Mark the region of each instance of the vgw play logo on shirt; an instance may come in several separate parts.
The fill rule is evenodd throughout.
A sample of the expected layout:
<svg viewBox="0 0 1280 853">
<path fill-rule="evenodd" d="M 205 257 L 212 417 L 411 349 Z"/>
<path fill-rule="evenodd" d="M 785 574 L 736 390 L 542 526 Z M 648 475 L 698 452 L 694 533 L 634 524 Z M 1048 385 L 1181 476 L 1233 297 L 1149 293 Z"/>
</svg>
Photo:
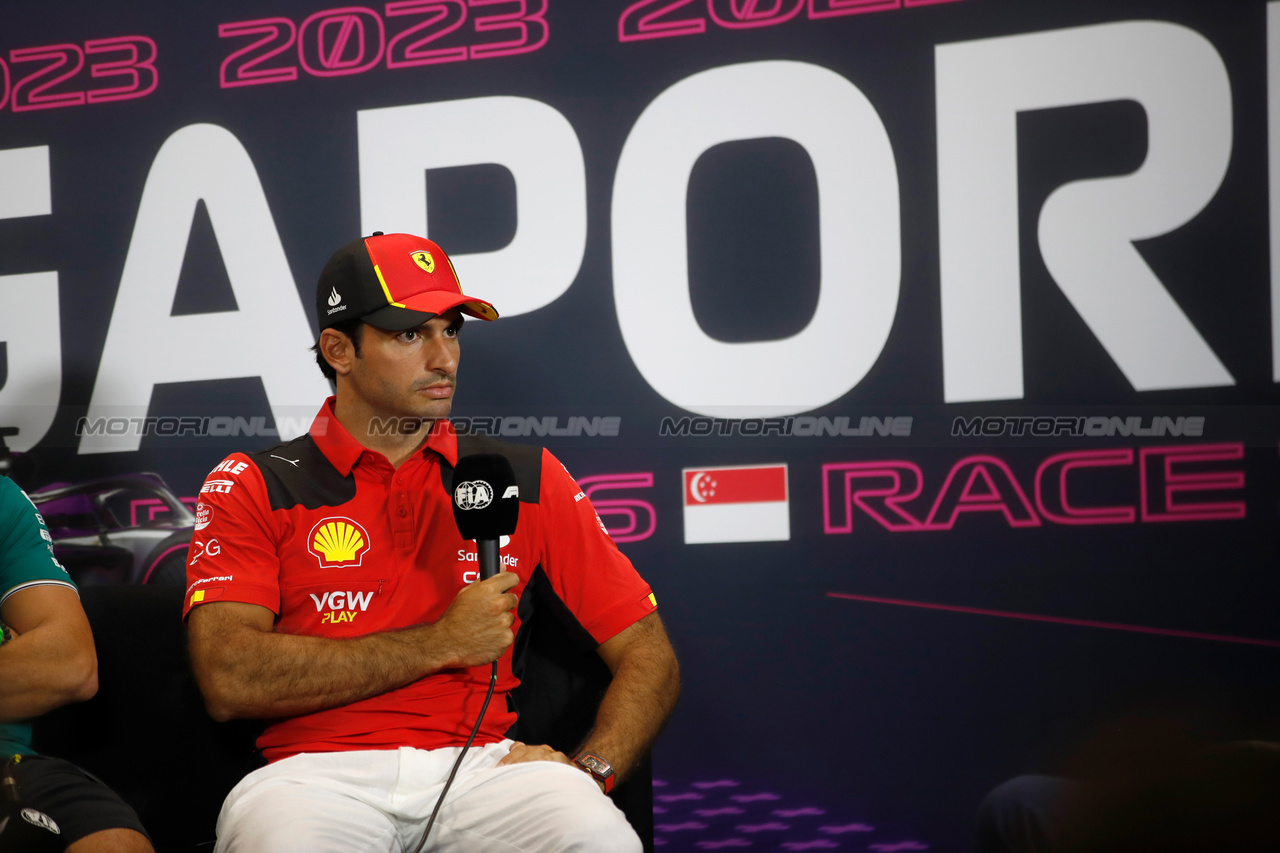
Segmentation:
<svg viewBox="0 0 1280 853">
<path fill-rule="evenodd" d="M 321 624 L 330 623 L 354 622 L 358 612 L 365 612 L 375 593 L 371 590 L 365 591 L 335 590 L 318 595 L 314 593 L 309 594 L 316 606 L 317 612 L 322 613 Z"/>
<path fill-rule="evenodd" d="M 358 522 L 346 517 L 328 517 L 318 522 L 313 528 L 308 538 L 308 551 L 319 560 L 320 568 L 335 568 L 360 566 L 364 555 L 371 549 L 368 533 Z"/>
</svg>

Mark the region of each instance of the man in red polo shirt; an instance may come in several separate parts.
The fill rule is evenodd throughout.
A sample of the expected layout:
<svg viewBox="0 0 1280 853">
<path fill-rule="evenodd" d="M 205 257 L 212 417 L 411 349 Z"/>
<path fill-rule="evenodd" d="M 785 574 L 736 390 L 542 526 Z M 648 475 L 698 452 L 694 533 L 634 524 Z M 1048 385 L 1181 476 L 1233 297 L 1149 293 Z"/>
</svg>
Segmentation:
<svg viewBox="0 0 1280 853">
<path fill-rule="evenodd" d="M 446 254 L 425 238 L 376 232 L 335 252 L 321 275 L 316 299 L 321 328 L 316 362 L 337 385 L 306 436 L 259 453 L 233 454 L 213 470 L 201 490 L 189 560 L 185 609 L 193 668 L 210 712 L 216 719 L 255 718 L 268 722 L 258 744 L 270 764 L 246 777 L 228 796 L 218 822 L 218 851 L 412 851 L 482 708 L 493 660 L 498 662 L 497 690 L 434 825 L 426 850 L 638 851 L 639 839 L 604 793 L 642 758 L 674 704 L 679 673 L 650 589 L 611 541 L 583 492 L 549 451 L 454 433 L 448 421 L 458 368 L 461 315 L 496 320 L 492 305 L 463 294 Z M 519 628 L 518 598 L 532 583 L 545 584 L 593 641 L 614 675 L 588 740 L 573 758 L 545 746 L 514 743 L 504 736 L 516 719 L 505 697 L 517 684 L 509 649 Z M 501 452 L 514 466 L 521 501 L 518 529 L 501 547 L 502 573 L 479 582 L 474 544 L 462 539 L 453 520 L 450 493 L 457 458 L 479 452 Z"/>
</svg>

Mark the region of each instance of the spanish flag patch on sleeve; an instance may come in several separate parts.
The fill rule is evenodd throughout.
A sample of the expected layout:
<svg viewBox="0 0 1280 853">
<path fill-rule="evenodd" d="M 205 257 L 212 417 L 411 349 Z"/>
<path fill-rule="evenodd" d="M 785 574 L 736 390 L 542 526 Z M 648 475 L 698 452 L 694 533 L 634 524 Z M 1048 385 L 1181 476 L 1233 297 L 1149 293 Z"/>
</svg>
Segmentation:
<svg viewBox="0 0 1280 853">
<path fill-rule="evenodd" d="M 194 605 L 200 603 L 215 600 L 221 597 L 224 591 L 225 587 L 214 587 L 197 590 L 191 594 L 190 601 L 190 605 Z"/>
</svg>

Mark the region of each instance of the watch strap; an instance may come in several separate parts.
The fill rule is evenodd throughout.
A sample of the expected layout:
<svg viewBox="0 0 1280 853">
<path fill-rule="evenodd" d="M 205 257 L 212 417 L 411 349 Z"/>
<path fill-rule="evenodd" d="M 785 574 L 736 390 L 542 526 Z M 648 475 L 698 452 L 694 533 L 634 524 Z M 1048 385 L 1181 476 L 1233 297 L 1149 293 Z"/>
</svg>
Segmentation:
<svg viewBox="0 0 1280 853">
<path fill-rule="evenodd" d="M 608 794 L 612 791 L 615 781 L 615 775 L 611 764 L 600 756 L 592 753 L 581 753 L 572 760 L 575 764 L 587 772 L 599 783 L 603 786 L 604 793 Z"/>
</svg>

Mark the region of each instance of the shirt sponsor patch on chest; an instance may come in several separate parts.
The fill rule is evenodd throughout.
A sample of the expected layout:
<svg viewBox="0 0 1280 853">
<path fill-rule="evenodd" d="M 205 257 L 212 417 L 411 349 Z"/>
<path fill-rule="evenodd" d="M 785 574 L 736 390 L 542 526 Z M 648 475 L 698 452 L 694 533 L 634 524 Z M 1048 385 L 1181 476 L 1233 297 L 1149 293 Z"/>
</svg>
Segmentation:
<svg viewBox="0 0 1280 853">
<path fill-rule="evenodd" d="M 309 593 L 310 597 L 315 604 L 317 612 L 322 614 L 321 622 L 335 624 L 345 622 L 353 622 L 358 614 L 366 611 L 375 594 L 373 590 L 334 590 L 319 594 Z"/>
<path fill-rule="evenodd" d="M 316 523 L 308 537 L 308 551 L 319 560 L 320 568 L 334 568 L 360 566 L 364 556 L 371 548 L 370 538 L 364 527 L 352 519 L 344 517 L 327 517 Z"/>
</svg>

